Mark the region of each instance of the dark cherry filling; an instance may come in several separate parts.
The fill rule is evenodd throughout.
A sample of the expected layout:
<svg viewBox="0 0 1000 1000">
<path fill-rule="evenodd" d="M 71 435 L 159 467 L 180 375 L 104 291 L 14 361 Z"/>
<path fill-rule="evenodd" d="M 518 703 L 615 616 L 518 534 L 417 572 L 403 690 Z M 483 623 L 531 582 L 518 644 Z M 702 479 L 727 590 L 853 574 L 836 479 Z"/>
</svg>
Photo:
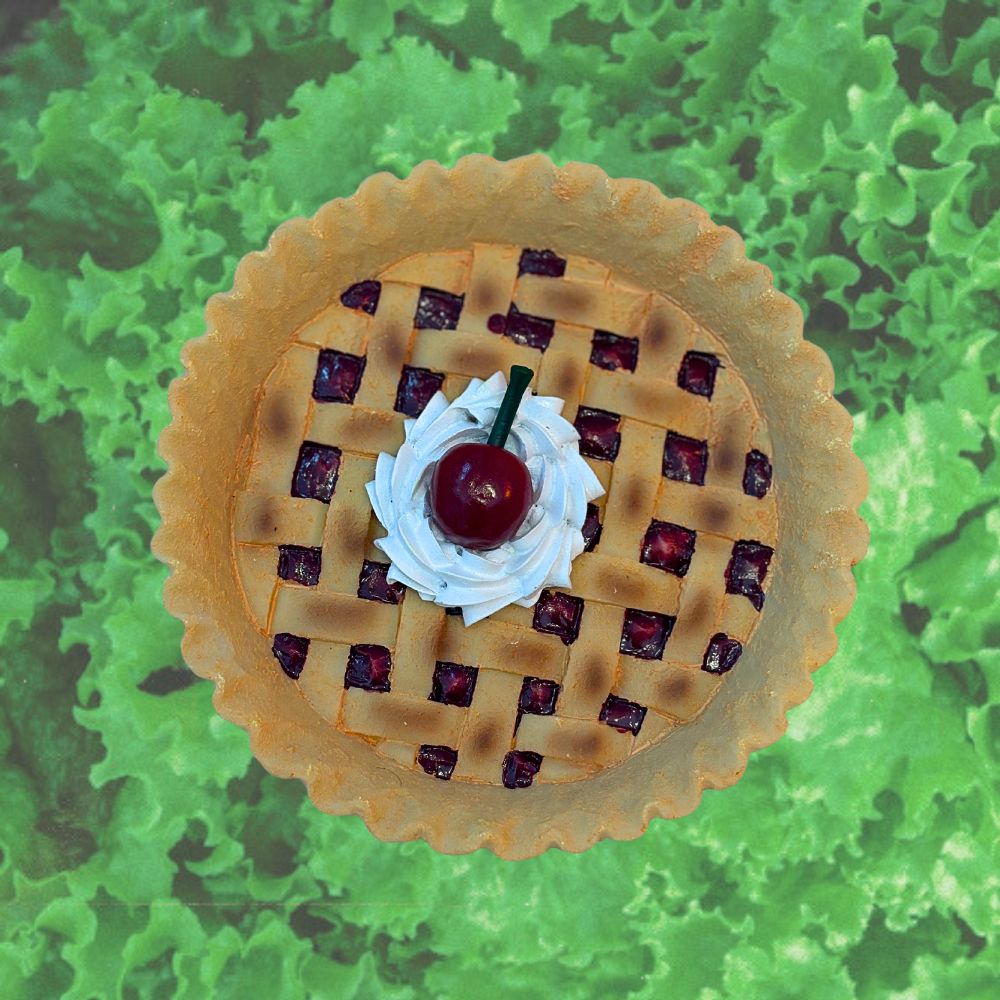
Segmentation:
<svg viewBox="0 0 1000 1000">
<path fill-rule="evenodd" d="M 759 498 L 765 496 L 771 484 L 772 474 L 772 467 L 766 455 L 759 451 L 754 449 L 747 454 L 743 483 L 743 490 L 745 494 Z"/>
<path fill-rule="evenodd" d="M 554 320 L 539 317 L 520 312 L 512 302 L 506 317 L 494 314 L 488 322 L 488 326 L 494 333 L 503 333 L 516 343 L 534 348 L 544 352 L 548 346 L 554 331 Z"/>
<path fill-rule="evenodd" d="M 602 525 L 599 518 L 599 508 L 594 503 L 588 503 L 585 520 L 582 526 L 582 532 L 585 544 L 584 551 L 589 552 L 595 549 L 600 539 L 602 531 Z"/>
<path fill-rule="evenodd" d="M 358 309 L 370 315 L 375 313 L 379 302 L 381 287 L 380 282 L 375 280 L 365 280 L 351 286 L 340 295 L 341 304 L 349 308 Z"/>
<path fill-rule="evenodd" d="M 665 442 L 662 471 L 664 476 L 672 480 L 703 485 L 708 457 L 708 446 L 707 441 L 695 439 L 668 431 Z"/>
<path fill-rule="evenodd" d="M 313 385 L 313 397 L 320 401 L 328 402 L 353 403 L 365 368 L 366 358 L 334 350 L 321 350 Z"/>
<path fill-rule="evenodd" d="M 773 552 L 772 548 L 754 540 L 741 540 L 734 544 L 730 560 L 725 571 L 726 593 L 746 595 L 757 611 L 761 610 L 765 597 L 761 585 L 766 575 Z"/>
<path fill-rule="evenodd" d="M 524 713 L 542 715 L 554 715 L 558 695 L 560 690 L 560 685 L 553 681 L 534 677 L 526 677 L 523 682 L 519 700 L 519 711 Z"/>
<path fill-rule="evenodd" d="M 739 641 L 722 633 L 716 633 L 711 639 L 703 660 L 702 669 L 707 672 L 715 674 L 723 674 L 731 670 L 741 655 L 743 647 Z"/>
<path fill-rule="evenodd" d="M 532 751 L 521 751 L 510 751 L 504 758 L 501 775 L 503 785 L 509 789 L 529 787 L 532 783 L 534 776 L 539 772 L 543 759 L 541 755 Z"/>
<path fill-rule="evenodd" d="M 645 533 L 640 554 L 640 561 L 683 577 L 687 572 L 695 549 L 696 533 L 679 525 L 654 519 Z"/>
<path fill-rule="evenodd" d="M 492 333 L 500 335 L 504 334 L 506 330 L 506 317 L 504 314 L 496 313 L 490 316 L 487 321 L 487 327 Z"/>
<path fill-rule="evenodd" d="M 292 545 L 280 545 L 277 574 L 282 579 L 292 581 L 308 586 L 315 586 L 320 580 L 322 549 L 313 547 L 304 547 Z"/>
<path fill-rule="evenodd" d="M 390 604 L 399 604 L 405 594 L 405 587 L 399 583 L 391 583 L 387 581 L 387 573 L 389 569 L 389 564 L 364 560 L 360 575 L 357 596 L 364 599 Z"/>
<path fill-rule="evenodd" d="M 427 745 L 421 745 L 417 755 L 417 762 L 426 773 L 442 780 L 450 780 L 457 762 L 458 755 L 456 750 L 445 746 Z"/>
<path fill-rule="evenodd" d="M 316 499 L 328 504 L 335 490 L 340 464 L 341 452 L 338 448 L 305 441 L 300 448 L 292 483 L 291 496 Z"/>
<path fill-rule="evenodd" d="M 522 252 L 519 263 L 518 276 L 526 273 L 552 277 L 562 277 L 565 272 L 567 261 L 548 249 L 537 250 L 525 248 Z"/>
<path fill-rule="evenodd" d="M 432 690 L 428 700 L 448 705 L 468 708 L 472 701 L 478 673 L 478 668 L 447 662 L 438 661 L 435 666 L 432 683 Z"/>
<path fill-rule="evenodd" d="M 639 346 L 638 338 L 626 337 L 602 330 L 595 330 L 590 358 L 590 363 L 607 370 L 623 370 L 634 371 L 636 366 Z"/>
<path fill-rule="evenodd" d="M 414 320 L 414 326 L 419 329 L 456 329 L 464 302 L 464 295 L 454 295 L 441 290 L 425 287 L 421 289 Z"/>
<path fill-rule="evenodd" d="M 665 646 L 676 620 L 674 616 L 630 608 L 626 610 L 620 644 L 620 652 L 644 659 L 661 659 Z"/>
<path fill-rule="evenodd" d="M 304 666 L 310 642 L 309 638 L 297 636 L 289 633 L 280 633 L 274 636 L 272 647 L 272 652 L 286 675 L 293 679 L 298 679 Z"/>
<path fill-rule="evenodd" d="M 441 387 L 445 378 L 444 374 L 421 368 L 404 365 L 398 385 L 394 409 L 409 416 L 418 417 L 423 411 L 429 401 Z"/>
<path fill-rule="evenodd" d="M 561 638 L 564 644 L 568 645 L 574 642 L 578 636 L 585 601 L 580 598 L 556 591 L 543 590 L 535 607 L 532 627 L 537 631 L 553 634 Z"/>
<path fill-rule="evenodd" d="M 598 719 L 622 733 L 637 734 L 640 730 L 647 709 L 642 706 L 610 694 L 603 705 Z"/>
<path fill-rule="evenodd" d="M 716 370 L 720 365 L 718 358 L 712 354 L 692 351 L 685 354 L 681 364 L 678 376 L 678 385 L 689 392 L 711 398 L 714 388 Z"/>
<path fill-rule="evenodd" d="M 384 693 L 390 691 L 391 654 L 388 648 L 374 644 L 358 644 L 351 646 L 349 654 L 344 684 L 344 688 L 357 687 L 368 691 Z"/>
<path fill-rule="evenodd" d="M 619 430 L 621 415 L 608 411 L 580 406 L 574 424 L 581 438 L 579 448 L 581 455 L 598 459 L 612 461 L 616 458 L 620 447 L 621 436 Z"/>
</svg>

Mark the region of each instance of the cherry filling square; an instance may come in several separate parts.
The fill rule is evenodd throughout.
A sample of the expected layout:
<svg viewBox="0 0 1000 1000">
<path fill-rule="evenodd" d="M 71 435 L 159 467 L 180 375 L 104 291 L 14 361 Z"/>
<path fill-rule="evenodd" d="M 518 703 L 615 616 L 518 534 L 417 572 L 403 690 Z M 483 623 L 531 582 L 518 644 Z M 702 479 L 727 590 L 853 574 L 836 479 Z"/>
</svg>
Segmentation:
<svg viewBox="0 0 1000 1000">
<path fill-rule="evenodd" d="M 539 754 L 532 751 L 510 751 L 505 757 L 502 765 L 501 774 L 502 782 L 505 787 L 511 789 L 529 787 L 542 765 L 543 757 Z"/>
<path fill-rule="evenodd" d="M 314 547 L 304 547 L 292 545 L 280 545 L 277 574 L 281 579 L 299 583 L 305 586 L 315 586 L 319 581 L 322 559 L 322 549 Z"/>
<path fill-rule="evenodd" d="M 537 631 L 556 635 L 567 645 L 573 643 L 578 636 L 585 601 L 580 598 L 556 591 L 543 590 L 535 607 L 532 627 Z"/>
<path fill-rule="evenodd" d="M 346 307 L 362 311 L 370 315 L 374 315 L 377 309 L 381 290 L 381 282 L 374 280 L 365 280 L 351 286 L 341 294 L 340 301 Z"/>
<path fill-rule="evenodd" d="M 313 385 L 312 395 L 317 401 L 353 404 L 365 368 L 366 358 L 334 350 L 321 350 Z"/>
<path fill-rule="evenodd" d="M 754 540 L 742 540 L 734 543 L 730 560 L 725 570 L 726 592 L 746 596 L 757 611 L 761 610 L 765 599 L 765 595 L 761 586 L 766 576 L 773 553 L 772 548 Z"/>
<path fill-rule="evenodd" d="M 448 662 L 438 661 L 435 666 L 432 682 L 432 689 L 428 699 L 442 704 L 468 708 L 472 702 L 479 668 Z"/>
<path fill-rule="evenodd" d="M 667 479 L 699 485 L 704 485 L 708 456 L 708 441 L 693 439 L 668 430 L 665 441 L 662 472 Z"/>
<path fill-rule="evenodd" d="M 717 368 L 722 364 L 715 355 L 703 352 L 690 351 L 685 354 L 678 373 L 678 385 L 688 392 L 710 398 L 713 394 Z"/>
<path fill-rule="evenodd" d="M 598 719 L 622 733 L 639 734 L 647 709 L 640 705 L 615 696 L 609 695 L 603 705 Z"/>
<path fill-rule="evenodd" d="M 408 416 L 417 417 L 421 414 L 430 400 L 441 387 L 446 375 L 428 369 L 404 365 L 398 385 L 394 408 L 397 412 L 401 412 Z"/>
<path fill-rule="evenodd" d="M 715 674 L 723 674 L 731 670 L 741 655 L 743 647 L 739 641 L 722 633 L 716 633 L 711 639 L 703 659 L 702 670 Z"/>
<path fill-rule="evenodd" d="M 676 620 L 674 616 L 630 608 L 626 610 L 620 643 L 620 652 L 642 659 L 654 659 L 658 660 L 662 658 L 665 646 Z"/>
<path fill-rule="evenodd" d="M 316 499 L 324 503 L 329 503 L 335 491 L 341 456 L 341 452 L 338 448 L 307 441 L 301 445 L 294 472 L 291 493 L 293 497 Z"/>
<path fill-rule="evenodd" d="M 563 276 L 568 262 L 549 249 L 533 249 L 525 248 L 522 252 L 519 260 L 518 275 L 531 274 L 558 278 Z"/>
<path fill-rule="evenodd" d="M 293 679 L 298 679 L 304 666 L 310 643 L 310 638 L 297 636 L 290 633 L 279 633 L 273 637 L 272 653 L 287 676 Z"/>
<path fill-rule="evenodd" d="M 553 681 L 534 677 L 526 677 L 523 682 L 518 705 L 519 711 L 527 714 L 548 715 L 554 714 L 557 700 L 560 689 L 560 685 Z"/>
<path fill-rule="evenodd" d="M 673 523 L 660 521 L 654 519 L 645 533 L 640 552 L 640 561 L 682 577 L 687 573 L 695 549 L 696 532 Z"/>
<path fill-rule="evenodd" d="M 405 587 L 398 582 L 389 583 L 386 576 L 391 565 L 374 561 L 364 560 L 359 578 L 357 596 L 364 599 L 395 605 L 400 603 L 405 593 Z"/>
<path fill-rule="evenodd" d="M 489 317 L 487 324 L 489 330 L 494 333 L 506 335 L 516 343 L 534 348 L 544 353 L 550 343 L 554 330 L 555 320 L 544 318 L 520 312 L 512 302 L 507 314 L 494 314 Z"/>
<path fill-rule="evenodd" d="M 458 755 L 456 750 L 445 746 L 431 745 L 421 745 L 416 758 L 418 765 L 428 774 L 442 780 L 450 780 L 457 762 Z"/>
<path fill-rule="evenodd" d="M 357 644 L 350 647 L 344 684 L 345 688 L 356 687 L 372 692 L 385 693 L 390 691 L 391 654 L 388 648 L 374 644 Z"/>
<path fill-rule="evenodd" d="M 464 302 L 464 295 L 456 295 L 437 289 L 423 287 L 420 292 L 413 325 L 419 329 L 434 329 L 443 330 L 456 328 Z"/>
<path fill-rule="evenodd" d="M 582 529 L 584 541 L 584 551 L 589 552 L 595 549 L 600 539 L 602 531 L 602 525 L 600 521 L 600 511 L 596 504 L 588 503 L 586 510 L 586 517 Z"/>
<path fill-rule="evenodd" d="M 758 498 L 764 497 L 770 488 L 772 477 L 772 467 L 767 456 L 755 449 L 747 453 L 743 481 L 743 493 Z"/>
<path fill-rule="evenodd" d="M 581 455 L 601 460 L 614 461 L 619 451 L 621 439 L 619 428 L 621 415 L 608 411 L 580 406 L 578 410 L 574 425 L 580 436 L 579 450 Z"/>
<path fill-rule="evenodd" d="M 638 338 L 621 336 L 604 330 L 595 330 L 590 358 L 590 363 L 605 370 L 621 370 L 634 371 L 636 367 L 639 347 Z"/>
</svg>

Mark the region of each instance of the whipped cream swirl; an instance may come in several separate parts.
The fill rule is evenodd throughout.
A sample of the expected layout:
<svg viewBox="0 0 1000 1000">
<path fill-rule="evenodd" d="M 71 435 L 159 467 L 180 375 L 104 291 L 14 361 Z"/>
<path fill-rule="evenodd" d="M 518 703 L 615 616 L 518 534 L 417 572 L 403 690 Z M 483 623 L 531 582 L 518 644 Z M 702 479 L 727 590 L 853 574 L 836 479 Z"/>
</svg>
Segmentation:
<svg viewBox="0 0 1000 1000">
<path fill-rule="evenodd" d="M 470 442 L 485 442 L 508 384 L 504 375 L 498 372 L 486 381 L 474 379 L 451 405 L 439 390 L 418 418 L 405 421 L 405 441 L 395 457 L 383 452 L 377 459 L 375 479 L 366 486 L 376 516 L 388 534 L 374 543 L 391 559 L 388 581 L 400 582 L 416 591 L 424 599 L 448 607 L 460 607 L 467 627 L 512 603 L 530 608 L 545 587 L 569 587 L 571 561 L 585 549 L 582 530 L 588 502 L 605 492 L 593 472 L 579 453 L 579 436 L 572 424 L 562 417 L 563 399 L 528 395 L 521 402 L 505 447 L 519 455 L 527 466 L 533 487 L 533 504 L 514 538 L 492 550 L 472 551 L 445 539 L 430 516 L 429 487 L 435 463 L 454 446 Z"/>
</svg>

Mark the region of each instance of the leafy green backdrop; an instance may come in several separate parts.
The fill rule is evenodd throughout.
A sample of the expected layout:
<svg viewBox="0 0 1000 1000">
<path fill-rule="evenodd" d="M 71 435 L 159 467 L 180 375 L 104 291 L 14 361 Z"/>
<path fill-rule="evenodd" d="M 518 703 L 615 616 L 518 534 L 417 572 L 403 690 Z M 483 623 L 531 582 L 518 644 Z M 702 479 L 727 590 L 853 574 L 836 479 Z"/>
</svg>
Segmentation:
<svg viewBox="0 0 1000 1000">
<path fill-rule="evenodd" d="M 3 449 L 0 503 L 0 755 L 0 987 L 4 997 L 577 997 L 993 1000 L 998 967 L 998 846 L 1000 491 L 1000 300 L 1000 20 L 995 2 L 863 2 L 582 0 L 301 0 L 297 3 L 70 0 L 6 43 L 0 77 L 0 440 Z M 870 477 L 871 554 L 857 571 L 861 596 L 841 632 L 841 649 L 778 745 L 753 756 L 746 778 L 681 821 L 655 823 L 643 839 L 511 865 L 483 853 L 457 859 L 373 840 L 358 821 L 317 814 L 297 783 L 271 779 L 250 757 L 244 732 L 214 716 L 208 683 L 194 681 L 178 655 L 179 626 L 160 607 L 164 571 L 147 551 L 156 518 L 149 491 L 163 468 L 154 450 L 182 342 L 201 333 L 203 303 L 281 220 L 349 192 L 369 173 L 482 150 L 505 157 L 535 150 L 651 180 L 737 228 L 807 314 L 809 335 L 830 351 Z M 9 12 L 0 27 L 13 36 L 22 20 Z"/>
</svg>

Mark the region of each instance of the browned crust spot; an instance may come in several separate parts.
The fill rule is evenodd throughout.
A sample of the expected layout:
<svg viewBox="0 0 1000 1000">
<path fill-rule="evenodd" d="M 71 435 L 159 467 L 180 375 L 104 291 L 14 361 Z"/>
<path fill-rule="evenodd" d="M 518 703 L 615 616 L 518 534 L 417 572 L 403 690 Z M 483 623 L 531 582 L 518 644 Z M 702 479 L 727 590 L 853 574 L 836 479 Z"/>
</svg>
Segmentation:
<svg viewBox="0 0 1000 1000">
<path fill-rule="evenodd" d="M 725 504 L 717 500 L 707 499 L 702 503 L 701 517 L 707 531 L 722 533 L 730 526 L 732 519 L 732 513 Z"/>
<path fill-rule="evenodd" d="M 381 352 L 388 367 L 401 368 L 407 357 L 410 331 L 399 326 L 394 324 L 386 326 L 380 333 Z"/>
<path fill-rule="evenodd" d="M 707 627 L 713 619 L 715 611 L 715 601 L 714 594 L 710 591 L 704 590 L 694 596 L 690 609 L 685 611 L 684 618 L 684 625 L 691 630 L 697 630 Z"/>
<path fill-rule="evenodd" d="M 448 352 L 446 364 L 449 368 L 476 371 L 485 377 L 487 373 L 491 374 L 495 371 L 503 368 L 503 354 L 499 347 L 478 347 L 474 349 L 459 350 Z"/>
<path fill-rule="evenodd" d="M 449 626 L 448 619 L 442 621 L 440 630 L 437 634 L 436 639 L 432 647 L 435 660 L 447 661 L 450 649 L 455 644 Z M 475 662 L 468 664 L 478 666 L 478 658 L 475 658 Z M 371 530 L 369 534 L 371 537 Z"/>
<path fill-rule="evenodd" d="M 578 392 L 581 379 L 580 366 L 572 356 L 558 359 L 554 364 L 553 385 L 556 393 L 561 396 L 566 397 L 574 395 Z"/>
<path fill-rule="evenodd" d="M 366 537 L 367 531 L 367 526 L 356 523 L 339 526 L 337 531 L 329 534 L 324 543 L 325 552 L 324 557 L 332 562 L 340 562 L 349 563 Z"/>
<path fill-rule="evenodd" d="M 693 692 L 693 679 L 678 673 L 662 680 L 657 686 L 658 703 L 669 709 L 672 704 L 681 703 L 689 699 Z"/>
<path fill-rule="evenodd" d="M 654 310 L 649 317 L 643 335 L 643 341 L 652 350 L 658 353 L 663 352 L 669 347 L 674 338 L 673 318 L 666 315 L 662 312 Z"/>
<path fill-rule="evenodd" d="M 503 740 L 503 734 L 495 723 L 487 723 L 474 730 L 468 742 L 469 750 L 478 757 L 500 751 Z"/>
<path fill-rule="evenodd" d="M 484 279 L 477 282 L 472 286 L 467 294 L 467 308 L 471 311 L 477 313 L 504 311 L 502 290 L 493 282 Z"/>
<path fill-rule="evenodd" d="M 254 530 L 257 535 L 264 535 L 277 532 L 279 525 L 279 510 L 273 499 L 267 497 L 259 502 L 254 518 Z"/>
<path fill-rule="evenodd" d="M 587 309 L 591 305 L 593 297 L 589 290 L 567 284 L 560 284 L 544 292 L 538 300 L 545 314 L 558 318 L 559 314 L 564 313 L 575 314 Z"/>
<path fill-rule="evenodd" d="M 637 579 L 626 572 L 611 572 L 606 576 L 607 587 L 615 596 L 615 602 L 629 606 L 641 597 L 645 589 L 642 581 Z"/>
<path fill-rule="evenodd" d="M 382 432 L 394 422 L 393 412 L 367 409 L 359 406 L 354 406 L 348 420 L 344 424 L 345 429 L 352 436 L 374 435 Z"/>
<path fill-rule="evenodd" d="M 447 623 L 444 610 L 442 607 L 440 613 L 433 623 L 427 624 L 422 623 L 420 627 L 422 645 L 435 660 L 439 658 L 437 654 L 445 640 L 445 632 Z M 410 588 L 405 588 L 403 601 L 399 604 L 404 603 L 410 592 Z M 414 600 L 419 600 L 415 595 Z"/>
<path fill-rule="evenodd" d="M 737 446 L 730 440 L 724 438 L 722 443 L 717 447 L 716 462 L 718 473 L 724 476 L 731 476 L 739 471 L 745 457 Z"/>
<path fill-rule="evenodd" d="M 409 703 L 404 707 L 394 703 L 391 698 L 384 698 L 377 693 L 370 695 L 373 700 L 371 709 L 373 716 L 379 720 L 387 731 L 406 732 L 410 726 L 432 733 L 438 723 L 438 716 L 432 707 Z"/>
<path fill-rule="evenodd" d="M 333 635 L 342 632 L 356 634 L 369 630 L 373 630 L 376 623 L 374 613 L 361 605 L 371 602 L 349 601 L 340 595 L 310 595 L 302 609 L 301 619 L 307 633 L 311 635 Z"/>
<path fill-rule="evenodd" d="M 588 656 L 582 665 L 579 686 L 582 693 L 592 697 L 607 693 L 609 685 L 609 678 L 613 677 L 613 671 L 616 664 L 608 660 L 601 653 L 595 653 Z"/>
<path fill-rule="evenodd" d="M 292 432 L 297 429 L 294 425 L 294 403 L 289 392 L 280 390 L 268 396 L 262 423 L 267 435 L 278 442 L 282 442 L 291 436 Z"/>
<path fill-rule="evenodd" d="M 593 731 L 584 733 L 562 734 L 553 740 L 556 748 L 560 753 L 576 758 L 592 759 L 601 750 L 601 740 L 599 735 Z"/>
<path fill-rule="evenodd" d="M 638 515 L 646 516 L 651 502 L 651 495 L 656 485 L 653 481 L 644 478 L 640 476 L 630 476 L 622 488 L 623 501 L 626 512 L 633 518 Z"/>
<path fill-rule="evenodd" d="M 638 405 L 636 412 L 647 414 L 660 412 L 663 407 L 662 385 L 638 382 L 629 387 L 629 392 L 636 401 Z"/>
<path fill-rule="evenodd" d="M 511 665 L 527 674 L 538 670 L 552 659 L 553 645 L 543 640 L 537 640 L 532 636 L 522 638 L 508 645 L 505 649 L 503 655 Z M 557 651 L 561 654 L 564 648 L 560 645 Z"/>
</svg>

